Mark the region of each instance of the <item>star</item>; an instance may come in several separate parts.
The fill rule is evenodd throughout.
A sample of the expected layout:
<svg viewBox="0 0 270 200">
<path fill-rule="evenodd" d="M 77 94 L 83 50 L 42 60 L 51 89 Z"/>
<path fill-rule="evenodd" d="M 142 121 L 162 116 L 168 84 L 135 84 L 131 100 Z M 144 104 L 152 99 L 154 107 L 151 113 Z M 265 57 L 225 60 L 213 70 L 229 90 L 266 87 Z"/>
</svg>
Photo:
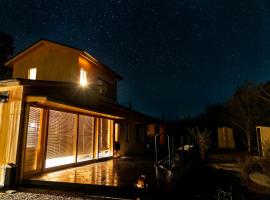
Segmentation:
<svg viewBox="0 0 270 200">
<path fill-rule="evenodd" d="M 245 80 L 249 79 L 259 82 L 268 80 L 270 72 L 269 64 L 270 20 L 267 5 L 257 1 L 251 2 L 221 0 L 210 3 L 206 1 L 194 0 L 171 0 L 167 1 L 161 0 L 130 1 L 114 0 L 105 1 L 95 0 L 67 1 L 63 0 L 51 1 L 32 0 L 22 2 L 18 0 L 2 0 L 0 8 L 0 17 L 1 31 L 7 32 L 13 36 L 17 53 L 42 37 L 87 50 L 115 71 L 119 73 L 125 78 L 118 82 L 118 103 L 125 104 L 131 96 L 137 100 L 136 104 L 142 112 L 146 111 L 150 113 L 160 113 L 166 109 L 173 117 L 175 108 L 183 111 L 182 115 L 186 115 L 200 113 L 209 102 L 221 101 L 233 94 L 235 88 Z M 155 95 L 155 100 L 147 98 L 148 93 Z M 154 107 L 150 108 L 144 105 L 154 105 L 156 102 L 163 102 Z M 207 90 L 211 88 L 211 93 Z M 199 98 L 194 98 L 195 94 Z"/>
</svg>

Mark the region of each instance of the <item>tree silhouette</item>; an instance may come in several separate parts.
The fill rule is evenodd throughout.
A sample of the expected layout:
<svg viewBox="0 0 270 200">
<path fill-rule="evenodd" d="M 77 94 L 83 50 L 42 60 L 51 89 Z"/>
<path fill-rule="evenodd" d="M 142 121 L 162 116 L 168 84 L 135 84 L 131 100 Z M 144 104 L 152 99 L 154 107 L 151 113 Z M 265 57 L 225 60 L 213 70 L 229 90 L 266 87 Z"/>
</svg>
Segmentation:
<svg viewBox="0 0 270 200">
<path fill-rule="evenodd" d="M 201 157 L 203 161 L 205 161 L 206 155 L 207 150 L 210 148 L 211 140 L 211 131 L 210 131 L 205 128 L 204 131 L 202 131 L 197 127 L 193 128 L 188 128 L 188 130 L 193 137 L 200 150 Z"/>
<path fill-rule="evenodd" d="M 7 79 L 11 78 L 12 76 L 12 69 L 9 68 L 4 66 L 4 64 L 13 53 L 14 51 L 13 40 L 12 36 L 8 34 L 1 31 L 0 32 L 0 80 Z"/>
<path fill-rule="evenodd" d="M 234 95 L 230 99 L 227 104 L 227 106 L 229 113 L 229 122 L 231 123 L 232 127 L 238 130 L 238 136 L 243 142 L 246 146 L 250 153 L 252 149 L 252 142 L 256 137 L 256 126 L 263 125 L 267 124 L 270 112 L 270 104 L 258 96 L 262 95 L 258 84 L 254 84 L 250 82 L 248 82 L 238 88 Z M 245 137 L 244 137 L 239 133 L 243 133 Z"/>
</svg>

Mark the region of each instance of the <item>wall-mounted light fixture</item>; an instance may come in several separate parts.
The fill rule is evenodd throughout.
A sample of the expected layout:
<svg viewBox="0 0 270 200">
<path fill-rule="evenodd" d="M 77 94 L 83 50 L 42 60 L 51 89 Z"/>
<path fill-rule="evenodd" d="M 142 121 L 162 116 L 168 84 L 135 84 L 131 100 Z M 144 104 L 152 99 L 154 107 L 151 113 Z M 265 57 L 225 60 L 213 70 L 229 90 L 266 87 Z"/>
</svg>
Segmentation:
<svg viewBox="0 0 270 200">
<path fill-rule="evenodd" d="M 0 91 L 0 103 L 7 103 L 9 99 L 9 91 Z"/>
</svg>

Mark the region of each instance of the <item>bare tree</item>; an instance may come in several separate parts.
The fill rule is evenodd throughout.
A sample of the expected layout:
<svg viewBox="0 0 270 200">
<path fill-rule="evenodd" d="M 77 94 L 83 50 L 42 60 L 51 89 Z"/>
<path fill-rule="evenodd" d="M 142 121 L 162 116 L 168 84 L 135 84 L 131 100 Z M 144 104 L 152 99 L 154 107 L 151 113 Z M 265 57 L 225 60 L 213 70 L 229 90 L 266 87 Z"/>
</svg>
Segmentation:
<svg viewBox="0 0 270 200">
<path fill-rule="evenodd" d="M 229 112 L 229 121 L 233 127 L 238 131 L 238 136 L 246 146 L 249 153 L 252 149 L 252 140 L 257 135 L 255 130 L 256 126 L 260 125 L 267 121 L 269 116 L 270 104 L 266 101 L 261 98 L 262 93 L 258 84 L 253 84 L 250 82 L 246 82 L 243 86 L 239 87 L 235 93 L 227 103 L 227 107 Z M 244 133 L 245 138 L 239 133 Z"/>
<path fill-rule="evenodd" d="M 210 146 L 211 142 L 211 136 L 210 138 L 211 132 L 206 129 L 203 130 L 205 131 L 200 131 L 198 127 L 194 128 L 188 128 L 189 131 L 193 137 L 196 143 L 199 147 L 202 160 L 205 160 L 206 153 Z"/>
</svg>

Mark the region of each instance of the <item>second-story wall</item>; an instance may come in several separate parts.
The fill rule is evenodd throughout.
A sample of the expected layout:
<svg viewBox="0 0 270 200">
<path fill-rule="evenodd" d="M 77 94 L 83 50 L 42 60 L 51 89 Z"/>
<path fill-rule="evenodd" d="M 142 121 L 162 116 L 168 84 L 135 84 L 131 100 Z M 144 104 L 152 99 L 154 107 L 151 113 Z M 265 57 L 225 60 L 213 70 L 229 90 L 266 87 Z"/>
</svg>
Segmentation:
<svg viewBox="0 0 270 200">
<path fill-rule="evenodd" d="M 107 71 L 93 62 L 88 59 L 84 56 L 80 55 L 78 61 L 79 59 L 79 69 L 82 68 L 87 71 L 87 76 L 88 86 L 90 87 L 94 87 L 100 95 L 101 98 L 105 99 L 109 98 L 110 99 L 116 100 L 117 88 L 117 79 L 110 74 L 111 73 Z"/>
<path fill-rule="evenodd" d="M 56 43 L 51 42 L 47 41 L 41 41 L 39 42 L 23 52 L 22 54 L 16 57 L 14 61 L 12 61 L 13 73 L 13 78 L 23 78 L 28 79 L 30 75 L 28 75 L 30 68 L 36 68 L 36 80 L 54 81 L 80 83 L 80 69 L 83 68 L 87 73 L 87 87 L 90 89 L 95 89 L 98 95 L 101 99 L 115 102 L 117 98 L 117 83 L 118 77 L 105 66 L 98 61 L 94 58 L 85 52 L 81 50 Z"/>
<path fill-rule="evenodd" d="M 46 42 L 39 44 L 40 45 L 26 53 L 22 58 L 14 62 L 13 69 L 13 78 L 28 78 L 28 72 L 29 68 L 37 68 L 37 72 L 36 77 L 37 80 L 58 81 L 69 82 L 74 82 L 78 80 L 78 57 L 81 51 L 77 50 L 51 43 L 44 43 Z"/>
</svg>

